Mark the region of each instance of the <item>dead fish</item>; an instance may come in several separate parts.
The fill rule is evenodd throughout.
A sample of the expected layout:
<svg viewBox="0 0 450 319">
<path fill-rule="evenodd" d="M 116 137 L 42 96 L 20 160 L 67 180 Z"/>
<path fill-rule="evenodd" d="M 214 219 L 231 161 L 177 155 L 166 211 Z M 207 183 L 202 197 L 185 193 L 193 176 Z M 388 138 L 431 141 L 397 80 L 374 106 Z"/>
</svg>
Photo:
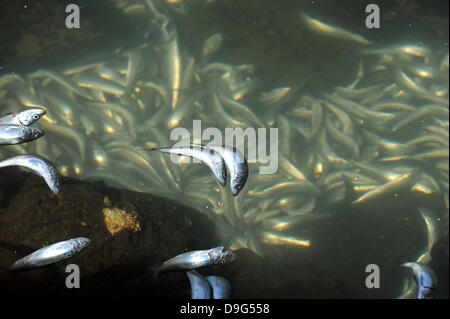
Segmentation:
<svg viewBox="0 0 450 319">
<path fill-rule="evenodd" d="M 318 20 L 311 17 L 304 13 L 301 13 L 302 20 L 305 24 L 311 31 L 344 40 L 351 41 L 361 44 L 367 45 L 371 45 L 372 43 L 360 35 L 350 31 L 348 31 L 342 28 L 326 24 Z"/>
<path fill-rule="evenodd" d="M 20 144 L 33 141 L 45 135 L 44 131 L 38 128 L 29 126 L 5 125 L 0 127 L 0 145 L 7 145 Z"/>
<path fill-rule="evenodd" d="M 192 144 L 189 146 L 176 146 L 163 148 L 143 149 L 146 150 L 154 150 L 159 151 L 165 153 L 173 154 L 181 156 L 187 156 L 195 158 L 206 164 L 211 170 L 218 181 L 222 186 L 226 186 L 226 172 L 225 163 L 223 159 L 219 154 L 203 145 L 196 145 Z"/>
<path fill-rule="evenodd" d="M 202 267 L 219 264 L 223 264 L 234 261 L 236 255 L 230 250 L 226 249 L 222 246 L 210 249 L 194 251 L 189 252 L 178 255 L 166 261 L 160 266 L 154 269 L 155 279 L 159 273 L 182 271 L 193 270 Z"/>
<path fill-rule="evenodd" d="M 201 274 L 194 270 L 190 270 L 192 271 L 187 271 L 186 274 L 188 277 L 190 282 L 191 288 L 191 298 L 194 299 L 211 299 L 211 290 L 210 286 L 208 282 Z"/>
<path fill-rule="evenodd" d="M 219 276 L 208 276 L 204 278 L 208 281 L 208 282 L 212 290 L 213 295 L 213 299 L 227 299 L 230 297 L 231 293 L 231 286 L 229 282 L 224 278 Z"/>
<path fill-rule="evenodd" d="M 42 116 L 46 114 L 46 110 L 42 108 L 30 108 L 23 111 L 16 113 L 6 115 L 0 118 L 0 125 L 22 125 L 26 126 L 30 125 L 39 120 Z"/>
<path fill-rule="evenodd" d="M 402 267 L 409 268 L 413 271 L 418 288 L 417 299 L 434 299 L 436 295 L 437 284 L 437 280 L 434 271 L 430 267 L 425 264 L 417 262 L 409 262 L 401 265 Z"/>
<path fill-rule="evenodd" d="M 203 58 L 205 62 L 219 50 L 223 42 L 223 34 L 221 33 L 216 33 L 208 38 L 204 43 L 203 45 L 202 52 Z"/>
<path fill-rule="evenodd" d="M 244 155 L 235 148 L 227 146 L 211 145 L 208 144 L 206 147 L 211 149 L 218 153 L 223 159 L 229 171 L 230 175 L 230 185 L 231 191 L 234 196 L 237 196 L 243 188 L 247 180 L 248 176 L 248 166 L 247 161 Z"/>
<path fill-rule="evenodd" d="M 47 160 L 41 156 L 33 155 L 19 155 L 0 161 L 0 167 L 14 166 L 18 166 L 25 167 L 31 169 L 35 173 L 43 177 L 49 187 L 54 194 L 58 193 L 61 185 L 61 179 L 57 169 Z"/>
<path fill-rule="evenodd" d="M 10 270 L 15 272 L 16 271 L 30 269 L 44 266 L 50 264 L 55 263 L 60 261 L 71 257 L 76 254 L 80 252 L 90 244 L 90 239 L 82 237 L 77 237 L 69 240 L 56 243 L 46 247 L 42 248 L 23 258 L 17 261 L 11 266 Z"/>
</svg>

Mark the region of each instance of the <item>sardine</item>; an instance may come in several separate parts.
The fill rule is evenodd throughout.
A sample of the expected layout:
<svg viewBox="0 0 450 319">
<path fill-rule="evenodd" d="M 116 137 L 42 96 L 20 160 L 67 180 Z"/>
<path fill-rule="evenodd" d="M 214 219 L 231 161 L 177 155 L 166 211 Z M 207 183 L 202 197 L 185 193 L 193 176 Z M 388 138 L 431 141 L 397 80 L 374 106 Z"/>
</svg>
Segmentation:
<svg viewBox="0 0 450 319">
<path fill-rule="evenodd" d="M 163 61 L 162 64 L 162 68 L 170 90 L 171 90 L 171 104 L 172 110 L 176 109 L 178 102 L 181 78 L 181 69 L 182 69 L 180 52 L 179 51 L 177 31 L 172 20 L 169 16 L 164 16 L 161 20 L 161 24 L 162 41 L 165 42 L 161 45 L 162 57 Z"/>
<path fill-rule="evenodd" d="M 189 145 L 191 146 L 182 146 L 162 148 L 149 149 L 159 151 L 165 153 L 173 154 L 181 156 L 187 156 L 195 158 L 201 161 L 207 165 L 213 173 L 216 178 L 221 185 L 224 186 L 226 185 L 226 169 L 224 159 L 216 152 L 202 145 L 194 144 Z"/>
<path fill-rule="evenodd" d="M 41 156 L 33 155 L 20 155 L 9 158 L 0 161 L 0 167 L 14 166 L 18 166 L 25 167 L 31 169 L 34 173 L 43 177 L 45 181 L 54 194 L 58 194 L 61 184 L 61 179 L 57 169 L 47 160 Z"/>
<path fill-rule="evenodd" d="M 243 188 L 247 180 L 248 176 L 248 165 L 245 156 L 234 147 L 226 146 L 212 145 L 208 144 L 206 147 L 213 150 L 220 155 L 223 159 L 227 168 L 228 168 L 230 175 L 230 186 L 233 196 L 237 196 Z"/>
<path fill-rule="evenodd" d="M 301 13 L 302 20 L 305 24 L 311 31 L 340 39 L 354 42 L 365 45 L 371 45 L 372 43 L 360 35 L 350 31 L 348 31 L 342 28 L 326 24 L 316 19 L 312 18 L 305 13 Z"/>
<path fill-rule="evenodd" d="M 191 298 L 194 299 L 211 299 L 211 288 L 207 280 L 201 274 L 194 270 L 186 271 L 186 275 L 188 276 L 190 282 L 191 288 Z"/>
<path fill-rule="evenodd" d="M 7 145 L 20 144 L 33 141 L 45 135 L 44 131 L 38 128 L 29 126 L 5 125 L 0 127 L 0 145 Z"/>
<path fill-rule="evenodd" d="M 82 237 L 77 237 L 69 240 L 56 243 L 46 247 L 42 248 L 23 258 L 17 261 L 11 266 L 10 271 L 17 271 L 35 268 L 58 262 L 65 259 L 69 258 L 80 252 L 90 244 L 90 239 Z"/>
<path fill-rule="evenodd" d="M 417 295 L 417 299 L 434 299 L 436 295 L 437 284 L 437 280 L 434 271 L 430 267 L 423 263 L 413 262 L 408 262 L 401 265 L 403 267 L 411 269 L 415 277 L 415 279 L 418 289 Z"/>
<path fill-rule="evenodd" d="M 226 249 L 222 246 L 214 248 L 207 250 L 201 250 L 184 253 L 176 256 L 166 261 L 160 266 L 154 269 L 156 277 L 160 273 L 192 270 L 197 268 L 219 264 L 224 264 L 235 260 L 235 254 L 230 250 Z"/>
<path fill-rule="evenodd" d="M 438 223 L 438 219 L 435 215 L 435 213 L 429 209 L 424 207 L 419 207 L 419 212 L 424 221 L 426 225 L 427 231 L 427 246 L 425 252 L 416 261 L 427 264 L 431 261 L 431 251 L 434 245 L 438 240 L 440 236 L 440 232 Z"/>
<path fill-rule="evenodd" d="M 223 34 L 221 33 L 216 33 L 208 38 L 204 43 L 203 45 L 202 52 L 204 62 L 205 62 L 219 50 L 223 42 Z"/>
<path fill-rule="evenodd" d="M 229 282 L 224 278 L 219 276 L 208 276 L 204 278 L 208 281 L 208 282 L 212 290 L 213 295 L 213 299 L 227 299 L 230 297 L 231 293 L 231 286 Z"/>
<path fill-rule="evenodd" d="M 30 125 L 39 120 L 42 116 L 46 114 L 46 110 L 42 108 L 30 108 L 23 111 L 16 113 L 6 115 L 0 118 L 0 125 L 22 125 L 26 126 Z"/>
</svg>

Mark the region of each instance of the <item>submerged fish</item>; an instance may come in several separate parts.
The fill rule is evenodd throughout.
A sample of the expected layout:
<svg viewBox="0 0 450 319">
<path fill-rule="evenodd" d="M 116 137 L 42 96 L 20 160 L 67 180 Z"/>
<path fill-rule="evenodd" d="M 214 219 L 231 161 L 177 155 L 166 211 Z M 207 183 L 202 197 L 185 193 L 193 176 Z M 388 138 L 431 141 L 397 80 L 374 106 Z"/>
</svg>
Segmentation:
<svg viewBox="0 0 450 319">
<path fill-rule="evenodd" d="M 211 36 L 206 40 L 205 41 L 203 45 L 202 52 L 203 59 L 206 61 L 219 50 L 223 42 L 223 34 L 221 33 L 216 33 Z"/>
<path fill-rule="evenodd" d="M 213 293 L 213 299 L 227 299 L 230 297 L 231 293 L 231 286 L 229 282 L 224 278 L 219 276 L 207 276 L 205 279 L 208 281 Z"/>
<path fill-rule="evenodd" d="M 46 110 L 42 108 L 30 108 L 23 111 L 16 113 L 6 115 L 0 118 L 0 125 L 22 125 L 26 126 L 30 125 L 39 120 L 42 116 L 46 114 Z"/>
<path fill-rule="evenodd" d="M 416 262 L 409 262 L 401 265 L 402 267 L 409 268 L 413 271 L 418 288 L 417 299 L 434 299 L 436 295 L 437 281 L 434 271 L 430 267 L 425 264 Z"/>
<path fill-rule="evenodd" d="M 326 24 L 322 22 L 317 19 L 312 18 L 305 13 L 301 13 L 301 18 L 302 16 L 303 21 L 308 28 L 314 32 L 322 34 L 344 40 L 351 41 L 362 44 L 367 45 L 371 45 L 372 43 L 360 35 L 342 28 Z"/>
<path fill-rule="evenodd" d="M 234 196 L 238 195 L 243 188 L 247 180 L 248 176 L 248 166 L 247 161 L 243 154 L 235 148 L 227 146 L 211 145 L 207 145 L 206 147 L 211 149 L 218 153 L 223 159 L 229 171 L 230 175 L 230 183 L 231 191 Z"/>
<path fill-rule="evenodd" d="M 222 245 L 218 247 L 207 250 L 202 250 L 189 252 L 178 255 L 166 261 L 159 267 L 155 268 L 155 278 L 159 273 L 170 272 L 183 271 L 190 270 L 211 265 L 222 264 L 234 261 L 236 255 L 230 250 L 225 249 Z"/>
<path fill-rule="evenodd" d="M 44 131 L 38 128 L 29 126 L 7 125 L 4 126 L 0 126 L 0 145 L 7 145 L 20 144 L 32 141 L 44 136 Z"/>
<path fill-rule="evenodd" d="M 49 187 L 55 194 L 59 192 L 61 181 L 60 176 L 57 169 L 48 161 L 44 158 L 36 155 L 20 155 L 9 158 L 0 161 L 0 167 L 15 166 L 20 166 L 25 167 L 31 169 L 35 173 L 43 177 L 45 181 Z"/>
<path fill-rule="evenodd" d="M 194 270 L 190 270 L 192 271 L 187 271 L 186 273 L 189 279 L 191 287 L 191 298 L 194 299 L 211 299 L 211 290 L 210 286 L 208 282 L 201 274 Z"/>
<path fill-rule="evenodd" d="M 80 252 L 90 244 L 90 239 L 82 237 L 77 237 L 69 240 L 56 243 L 46 247 L 42 248 L 23 258 L 17 261 L 11 266 L 10 271 L 16 271 L 30 269 L 39 267 L 54 263 L 71 257 L 76 254 Z"/>
<path fill-rule="evenodd" d="M 177 146 L 164 148 L 160 148 L 148 149 L 159 151 L 165 153 L 173 154 L 181 156 L 187 156 L 195 158 L 201 161 L 207 165 L 211 170 L 218 181 L 222 186 L 226 186 L 226 172 L 225 163 L 223 159 L 217 153 L 210 149 L 202 145 L 191 145 L 189 146 Z"/>
<path fill-rule="evenodd" d="M 181 79 L 181 69 L 182 71 L 181 58 L 178 43 L 178 36 L 176 28 L 171 18 L 163 15 L 159 23 L 160 24 L 162 40 L 163 44 L 161 45 L 162 59 L 162 71 L 168 83 L 169 88 L 171 91 L 171 103 L 172 111 L 176 109 L 178 101 Z"/>
</svg>

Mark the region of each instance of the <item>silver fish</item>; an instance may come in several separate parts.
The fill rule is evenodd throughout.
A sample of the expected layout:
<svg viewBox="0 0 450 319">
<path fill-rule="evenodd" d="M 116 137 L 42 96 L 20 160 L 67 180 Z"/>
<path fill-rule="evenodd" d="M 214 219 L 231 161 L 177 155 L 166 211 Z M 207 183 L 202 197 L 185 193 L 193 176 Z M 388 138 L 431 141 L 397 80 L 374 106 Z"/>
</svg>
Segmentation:
<svg viewBox="0 0 450 319">
<path fill-rule="evenodd" d="M 30 125 L 39 120 L 42 116 L 46 114 L 46 110 L 42 108 L 30 108 L 23 111 L 17 113 L 9 114 L 0 118 L 0 125 L 22 125 L 26 126 Z"/>
<path fill-rule="evenodd" d="M 204 43 L 203 45 L 202 52 L 203 58 L 205 62 L 219 50 L 223 42 L 223 34 L 221 33 L 216 33 L 208 38 Z"/>
<path fill-rule="evenodd" d="M 434 299 L 436 295 L 437 284 L 437 280 L 434 271 L 430 267 L 425 264 L 416 262 L 409 262 L 401 265 L 402 267 L 409 268 L 413 271 L 418 288 L 417 299 Z"/>
<path fill-rule="evenodd" d="M 9 158 L 0 161 L 0 167 L 14 166 L 18 166 L 25 167 L 31 169 L 35 173 L 43 177 L 49 187 L 55 194 L 58 193 L 61 185 L 61 179 L 57 169 L 48 161 L 44 158 L 40 156 L 36 155 L 20 155 Z"/>
<path fill-rule="evenodd" d="M 237 196 L 243 188 L 247 180 L 248 176 L 248 166 L 247 161 L 244 155 L 235 148 L 227 146 L 211 145 L 207 145 L 206 147 L 211 149 L 218 153 L 223 159 L 230 173 L 230 183 L 231 191 L 234 196 Z"/>
<path fill-rule="evenodd" d="M 230 297 L 231 293 L 231 286 L 229 282 L 224 278 L 219 276 L 208 276 L 204 278 L 208 281 L 213 293 L 213 299 L 227 299 Z"/>
<path fill-rule="evenodd" d="M 439 220 L 433 211 L 427 208 L 423 207 L 419 207 L 419 212 L 425 223 L 427 228 L 427 246 L 425 252 L 416 261 L 419 262 L 428 264 L 431 260 L 431 251 L 433 247 L 440 237 L 440 231 L 438 223 Z"/>
<path fill-rule="evenodd" d="M 201 161 L 207 165 L 213 173 L 216 178 L 221 185 L 224 186 L 226 185 L 226 172 L 225 163 L 223 159 L 219 154 L 203 145 L 198 145 L 192 144 L 189 146 L 182 146 L 162 148 L 149 149 L 159 151 L 165 153 L 173 154 L 181 156 L 187 156 L 195 158 Z"/>
<path fill-rule="evenodd" d="M 77 237 L 69 240 L 56 243 L 38 250 L 27 256 L 15 262 L 11 267 L 10 271 L 16 271 L 30 269 L 39 267 L 58 262 L 65 259 L 69 258 L 76 254 L 80 252 L 90 244 L 90 239 L 82 237 Z"/>
<path fill-rule="evenodd" d="M 208 282 L 201 274 L 194 270 L 190 270 L 192 271 L 187 271 L 186 273 L 189 279 L 191 287 L 191 298 L 194 299 L 211 299 L 211 290 L 210 286 Z"/>
<path fill-rule="evenodd" d="M 226 249 L 222 246 L 214 248 L 207 250 L 201 250 L 184 253 L 176 256 L 166 261 L 159 267 L 155 268 L 155 277 L 160 273 L 182 271 L 191 270 L 202 267 L 219 264 L 223 264 L 234 261 L 236 255 L 230 250 Z"/>
<path fill-rule="evenodd" d="M 20 144 L 33 141 L 45 135 L 44 131 L 38 128 L 30 126 L 4 125 L 6 126 L 0 126 L 0 145 L 7 145 Z"/>
<path fill-rule="evenodd" d="M 163 65 L 162 69 L 165 77 L 168 82 L 168 85 L 171 91 L 171 96 L 172 98 L 171 105 L 173 111 L 177 106 L 179 95 L 181 76 L 181 68 L 182 70 L 181 60 L 178 43 L 178 38 L 177 31 L 173 22 L 169 16 L 163 16 L 160 22 L 162 36 L 164 44 L 161 46 Z"/>
<path fill-rule="evenodd" d="M 369 41 L 362 36 L 353 32 L 334 26 L 326 24 L 316 19 L 312 18 L 305 13 L 301 13 L 302 20 L 305 24 L 311 31 L 344 40 L 351 41 L 361 44 L 369 45 L 373 43 Z"/>
</svg>

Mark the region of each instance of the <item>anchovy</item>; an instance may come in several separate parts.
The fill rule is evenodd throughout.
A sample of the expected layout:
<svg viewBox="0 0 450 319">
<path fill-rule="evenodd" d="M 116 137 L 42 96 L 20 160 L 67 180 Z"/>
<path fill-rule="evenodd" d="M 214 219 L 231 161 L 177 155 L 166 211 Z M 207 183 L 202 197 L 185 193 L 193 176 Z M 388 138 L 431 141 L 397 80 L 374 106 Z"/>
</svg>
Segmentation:
<svg viewBox="0 0 450 319">
<path fill-rule="evenodd" d="M 155 277 L 160 273 L 182 271 L 192 270 L 198 268 L 213 265 L 219 264 L 223 264 L 234 261 L 236 255 L 230 250 L 226 249 L 222 246 L 214 248 L 207 250 L 201 250 L 184 253 L 176 256 L 165 262 L 159 267 L 155 268 Z"/>
<path fill-rule="evenodd" d="M 90 244 L 90 239 L 82 237 L 77 237 L 69 240 L 56 243 L 38 250 L 27 256 L 17 261 L 11 266 L 10 271 L 16 271 L 30 269 L 39 267 L 58 262 L 65 259 L 69 258 L 80 252 Z"/>
<path fill-rule="evenodd" d="M 49 187 L 55 194 L 59 192 L 60 187 L 61 183 L 61 179 L 57 169 L 48 161 L 44 158 L 40 156 L 34 155 L 19 155 L 0 161 L 0 167 L 14 166 L 18 166 L 25 167 L 31 169 L 35 173 L 43 177 L 45 181 Z"/>
<path fill-rule="evenodd" d="M 164 44 L 160 46 L 163 53 L 163 69 L 164 75 L 168 82 L 169 87 L 171 91 L 171 97 L 172 99 L 171 104 L 172 110 L 175 110 L 178 102 L 181 78 L 181 59 L 178 44 L 178 34 L 172 19 L 168 16 L 163 15 L 161 21 L 161 31 Z"/>
<path fill-rule="evenodd" d="M 30 125 L 39 120 L 42 116 L 46 114 L 46 110 L 42 108 L 30 108 L 23 111 L 17 113 L 9 114 L 0 118 L 0 125 L 21 125 L 26 126 Z"/>
<path fill-rule="evenodd" d="M 427 208 L 423 207 L 419 207 L 419 212 L 425 223 L 427 228 L 427 245 L 426 250 L 417 260 L 417 262 L 428 263 L 431 261 L 431 251 L 433 247 L 440 237 L 440 231 L 438 223 L 438 219 L 433 211 Z"/>
<path fill-rule="evenodd" d="M 226 173 L 225 162 L 219 154 L 203 145 L 198 145 L 192 144 L 189 146 L 184 146 L 161 148 L 154 148 L 148 150 L 154 150 L 159 151 L 165 153 L 173 154 L 181 156 L 187 156 L 195 158 L 201 161 L 207 165 L 213 173 L 216 178 L 221 185 L 224 186 L 226 185 Z"/>
<path fill-rule="evenodd" d="M 191 287 L 191 298 L 194 299 L 211 299 L 211 290 L 210 286 L 208 282 L 201 274 L 194 270 L 190 270 L 192 271 L 187 271 L 186 273 L 189 279 Z"/>
<path fill-rule="evenodd" d="M 207 145 L 206 147 L 211 149 L 219 154 L 223 159 L 230 173 L 230 183 L 231 191 L 234 196 L 237 196 L 243 188 L 247 180 L 248 176 L 248 166 L 247 161 L 244 155 L 235 148 L 227 146 L 211 145 Z"/>
<path fill-rule="evenodd" d="M 6 126 L 0 126 L 0 145 L 7 145 L 20 144 L 33 141 L 45 135 L 44 131 L 38 128 L 30 126 L 4 125 Z"/>
<path fill-rule="evenodd" d="M 205 62 L 219 50 L 223 42 L 223 34 L 221 33 L 216 33 L 208 38 L 204 43 L 203 45 L 202 52 L 203 59 Z"/>
<path fill-rule="evenodd" d="M 213 294 L 213 299 L 227 299 L 230 297 L 231 293 L 231 286 L 229 282 L 224 278 L 219 276 L 207 276 L 205 279 L 207 280 L 212 290 Z"/>
<path fill-rule="evenodd" d="M 309 29 L 317 33 L 326 35 L 334 37 L 339 39 L 356 42 L 361 44 L 368 45 L 373 44 L 362 36 L 353 32 L 334 26 L 326 24 L 316 19 L 312 18 L 305 13 L 301 13 L 302 20 Z"/>
<path fill-rule="evenodd" d="M 417 299 L 434 299 L 436 295 L 437 281 L 434 271 L 430 267 L 425 264 L 417 262 L 409 262 L 401 265 L 402 267 L 409 268 L 413 271 L 418 288 Z"/>
</svg>

